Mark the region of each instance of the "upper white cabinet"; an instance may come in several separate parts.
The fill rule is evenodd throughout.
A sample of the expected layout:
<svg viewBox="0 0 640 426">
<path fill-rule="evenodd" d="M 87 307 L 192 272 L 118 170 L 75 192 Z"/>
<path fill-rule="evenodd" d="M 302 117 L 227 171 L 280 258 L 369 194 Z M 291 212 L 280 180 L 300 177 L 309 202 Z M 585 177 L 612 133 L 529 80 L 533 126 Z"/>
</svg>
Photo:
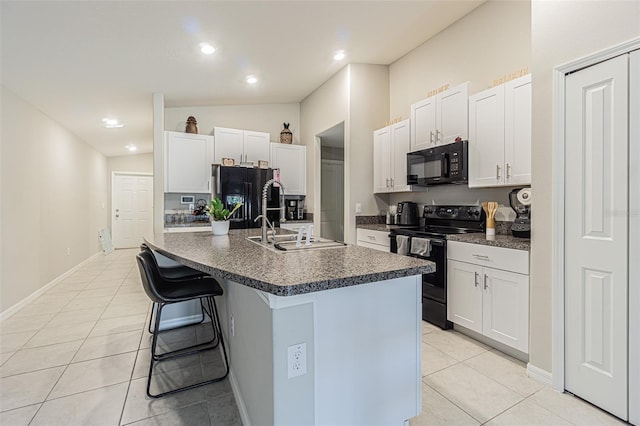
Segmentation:
<svg viewBox="0 0 640 426">
<path fill-rule="evenodd" d="M 289 144 L 271 143 L 270 162 L 268 167 L 275 168 L 279 168 L 281 181 L 284 187 L 284 194 L 289 195 L 306 195 L 306 146 Z"/>
<path fill-rule="evenodd" d="M 226 128 L 214 127 L 215 143 L 215 148 L 214 163 L 218 164 L 222 164 L 222 158 L 231 158 L 235 160 L 235 164 L 238 165 L 243 162 L 252 162 L 256 165 L 259 160 L 268 161 L 270 156 L 270 137 L 269 133 L 258 132 Z"/>
<path fill-rule="evenodd" d="M 529 301 L 529 255 L 527 251 L 493 247 L 452 241 L 447 244 L 447 316 L 448 320 L 523 352 L 528 353 Z"/>
<path fill-rule="evenodd" d="M 374 144 L 374 193 L 411 191 L 411 186 L 407 185 L 406 155 L 409 151 L 410 141 L 410 119 L 399 122 L 373 132 Z"/>
<path fill-rule="evenodd" d="M 414 151 L 454 142 L 457 137 L 466 140 L 468 136 L 468 91 L 469 83 L 465 82 L 441 93 L 411 105 L 411 138 L 410 151 Z"/>
<path fill-rule="evenodd" d="M 469 187 L 480 187 L 526 185 L 531 184 L 531 76 L 527 75 L 484 91 L 469 97 Z"/>
<path fill-rule="evenodd" d="M 211 165 L 213 161 L 214 145 L 213 136 L 166 131 L 165 136 L 165 192 L 200 193 L 210 193 Z"/>
</svg>

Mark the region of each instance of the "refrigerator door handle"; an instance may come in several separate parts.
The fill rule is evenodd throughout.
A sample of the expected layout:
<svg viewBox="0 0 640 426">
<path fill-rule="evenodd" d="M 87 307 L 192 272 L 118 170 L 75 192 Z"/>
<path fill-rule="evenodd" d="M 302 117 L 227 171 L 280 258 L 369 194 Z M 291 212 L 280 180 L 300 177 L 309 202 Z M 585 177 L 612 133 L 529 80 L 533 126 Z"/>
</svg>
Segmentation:
<svg viewBox="0 0 640 426">
<path fill-rule="evenodd" d="M 247 228 L 251 228 L 253 219 L 251 216 L 253 209 L 252 201 L 253 197 L 253 186 L 252 182 L 248 182 L 247 200 L 249 200 L 248 202 L 247 217 Z"/>
</svg>

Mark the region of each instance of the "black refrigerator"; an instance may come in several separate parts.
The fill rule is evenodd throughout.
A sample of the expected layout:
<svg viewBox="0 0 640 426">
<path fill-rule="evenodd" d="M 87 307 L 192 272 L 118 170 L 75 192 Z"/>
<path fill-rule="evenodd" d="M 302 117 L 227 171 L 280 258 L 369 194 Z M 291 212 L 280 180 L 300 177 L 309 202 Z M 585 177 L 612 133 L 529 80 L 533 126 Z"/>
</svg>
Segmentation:
<svg viewBox="0 0 640 426">
<path fill-rule="evenodd" d="M 223 166 L 215 164 L 212 167 L 212 198 L 219 197 L 229 211 L 233 209 L 237 203 L 242 202 L 243 206 L 237 210 L 230 219 L 230 229 L 257 228 L 261 227 L 262 220 L 254 221 L 257 216 L 261 214 L 262 192 L 265 183 L 273 177 L 273 169 L 250 168 L 238 166 Z M 271 208 L 280 208 L 279 197 L 279 188 L 271 185 L 267 193 L 267 205 Z M 279 223 L 280 213 L 272 210 L 268 214 L 268 218 L 275 226 Z"/>
</svg>

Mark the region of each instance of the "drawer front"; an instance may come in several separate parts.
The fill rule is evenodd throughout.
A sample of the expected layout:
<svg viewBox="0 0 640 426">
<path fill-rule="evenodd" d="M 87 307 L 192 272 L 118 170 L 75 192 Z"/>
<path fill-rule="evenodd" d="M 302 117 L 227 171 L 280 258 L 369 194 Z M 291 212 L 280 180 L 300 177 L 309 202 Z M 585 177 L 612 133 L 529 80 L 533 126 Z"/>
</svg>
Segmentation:
<svg viewBox="0 0 640 426">
<path fill-rule="evenodd" d="M 386 247 L 382 245 L 369 243 L 365 241 L 357 241 L 357 246 L 369 248 L 374 249 L 379 251 L 388 252 L 390 251 L 389 247 Z"/>
<path fill-rule="evenodd" d="M 455 260 L 493 268 L 528 275 L 529 273 L 529 253 L 528 251 L 489 246 L 453 241 L 448 241 L 447 246 L 447 258 Z"/>
<path fill-rule="evenodd" d="M 357 229 L 357 238 L 358 242 L 364 242 L 383 246 L 387 248 L 387 252 L 390 248 L 390 240 L 388 231 L 380 231 L 358 228 Z"/>
</svg>

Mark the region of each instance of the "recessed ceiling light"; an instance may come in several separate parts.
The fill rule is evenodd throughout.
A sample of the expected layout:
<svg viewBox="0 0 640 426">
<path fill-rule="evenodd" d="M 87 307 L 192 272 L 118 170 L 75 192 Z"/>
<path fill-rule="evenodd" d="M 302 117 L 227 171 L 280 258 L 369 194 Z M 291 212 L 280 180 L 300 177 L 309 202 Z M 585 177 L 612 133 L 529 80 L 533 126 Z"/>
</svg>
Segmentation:
<svg viewBox="0 0 640 426">
<path fill-rule="evenodd" d="M 257 77 L 253 76 L 254 75 L 249 75 L 248 77 L 247 75 L 246 82 L 249 84 L 256 84 L 258 80 Z"/>
<path fill-rule="evenodd" d="M 214 53 L 216 49 L 211 45 L 207 43 L 200 43 L 200 49 L 203 54 L 209 55 Z"/>
<path fill-rule="evenodd" d="M 131 152 L 133 152 L 137 150 L 137 147 L 135 145 L 131 144 L 127 145 L 124 147 L 129 150 Z"/>
<path fill-rule="evenodd" d="M 119 122 L 117 119 L 109 118 L 103 118 L 102 120 L 104 128 L 120 128 L 124 127 L 124 124 Z"/>
<path fill-rule="evenodd" d="M 343 60 L 346 56 L 346 54 L 344 50 L 338 50 L 340 51 L 336 51 L 336 52 L 334 55 L 334 60 L 338 61 Z"/>
</svg>

